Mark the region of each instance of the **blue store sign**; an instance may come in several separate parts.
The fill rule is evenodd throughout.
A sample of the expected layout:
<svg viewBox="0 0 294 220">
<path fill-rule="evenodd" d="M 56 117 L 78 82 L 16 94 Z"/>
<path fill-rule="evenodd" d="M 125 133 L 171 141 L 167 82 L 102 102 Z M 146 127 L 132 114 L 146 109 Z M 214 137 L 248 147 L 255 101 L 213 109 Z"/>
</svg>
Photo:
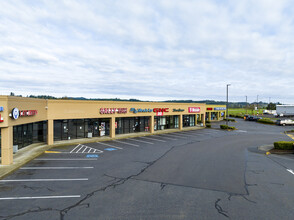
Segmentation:
<svg viewBox="0 0 294 220">
<path fill-rule="evenodd" d="M 226 110 L 226 107 L 215 107 L 214 110 Z"/>
</svg>

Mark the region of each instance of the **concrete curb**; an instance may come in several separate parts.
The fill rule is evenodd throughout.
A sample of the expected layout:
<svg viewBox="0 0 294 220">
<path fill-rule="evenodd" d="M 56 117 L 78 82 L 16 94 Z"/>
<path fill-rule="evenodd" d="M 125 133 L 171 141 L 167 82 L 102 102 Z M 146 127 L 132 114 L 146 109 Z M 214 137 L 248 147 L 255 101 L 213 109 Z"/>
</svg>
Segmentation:
<svg viewBox="0 0 294 220">
<path fill-rule="evenodd" d="M 137 133 L 117 135 L 115 138 L 105 137 L 100 137 L 88 139 L 87 138 L 70 140 L 60 141 L 53 145 L 39 144 L 33 144 L 19 150 L 14 156 L 13 164 L 9 165 L 0 165 L 0 179 L 2 179 L 13 172 L 26 164 L 37 157 L 41 155 L 46 151 L 52 148 L 56 147 L 71 146 L 69 145 L 80 144 L 93 143 L 97 142 L 108 141 L 119 139 L 133 138 L 135 137 L 150 136 L 161 134 L 181 132 L 183 131 L 200 130 L 205 129 L 205 127 L 195 127 L 191 128 L 185 128 L 182 130 L 177 129 L 173 129 L 158 131 L 152 134 L 143 132 Z"/>
</svg>

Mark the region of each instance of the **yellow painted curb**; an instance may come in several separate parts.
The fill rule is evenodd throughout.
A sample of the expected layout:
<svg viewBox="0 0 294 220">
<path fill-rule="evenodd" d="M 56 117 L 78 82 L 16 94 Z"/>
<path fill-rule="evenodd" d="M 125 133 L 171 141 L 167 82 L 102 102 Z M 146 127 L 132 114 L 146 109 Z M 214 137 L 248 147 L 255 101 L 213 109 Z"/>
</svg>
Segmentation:
<svg viewBox="0 0 294 220">
<path fill-rule="evenodd" d="M 271 153 L 270 152 L 266 152 L 266 155 L 270 155 Z"/>
<path fill-rule="evenodd" d="M 45 151 L 45 153 L 60 153 L 62 152 L 54 151 Z"/>
</svg>

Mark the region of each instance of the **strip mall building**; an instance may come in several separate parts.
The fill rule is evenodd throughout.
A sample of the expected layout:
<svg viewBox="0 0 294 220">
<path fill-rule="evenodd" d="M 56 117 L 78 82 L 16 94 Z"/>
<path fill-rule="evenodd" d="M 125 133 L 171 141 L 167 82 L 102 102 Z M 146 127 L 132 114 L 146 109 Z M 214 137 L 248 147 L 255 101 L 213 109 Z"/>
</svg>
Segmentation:
<svg viewBox="0 0 294 220">
<path fill-rule="evenodd" d="M 197 103 L 180 103 L 158 102 L 125 102 L 101 101 L 53 100 L 37 99 L 8 96 L 0 96 L 0 113 L 1 161 L 2 165 L 8 165 L 13 163 L 13 153 L 15 148 L 19 149 L 35 143 L 44 143 L 48 145 L 53 145 L 56 141 L 107 136 L 114 139 L 116 135 L 139 132 L 144 132 L 155 133 L 159 130 L 172 129 L 177 129 L 182 130 L 187 127 L 205 126 L 205 121 L 220 120 L 225 116 L 225 106 L 219 105 L 215 106 Z"/>
</svg>

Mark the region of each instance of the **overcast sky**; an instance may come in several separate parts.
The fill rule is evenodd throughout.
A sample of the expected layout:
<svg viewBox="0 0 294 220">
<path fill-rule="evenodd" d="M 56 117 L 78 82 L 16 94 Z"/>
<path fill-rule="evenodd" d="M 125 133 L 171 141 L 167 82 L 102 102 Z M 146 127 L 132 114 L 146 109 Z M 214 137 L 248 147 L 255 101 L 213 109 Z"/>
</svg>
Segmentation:
<svg viewBox="0 0 294 220">
<path fill-rule="evenodd" d="M 7 95 L 11 92 L 23 95 L 51 95 L 59 97 L 65 96 L 95 98 L 137 98 L 143 100 L 157 100 L 184 99 L 201 100 L 205 99 L 226 100 L 226 84 L 230 83 L 229 94 L 231 101 L 244 101 L 247 94 L 249 102 L 256 101 L 258 94 L 261 101 L 268 102 L 270 97 L 272 102 L 294 103 L 294 5 L 292 0 L 163 0 L 129 0 L 60 1 L 0 0 L 0 95 Z"/>
</svg>

